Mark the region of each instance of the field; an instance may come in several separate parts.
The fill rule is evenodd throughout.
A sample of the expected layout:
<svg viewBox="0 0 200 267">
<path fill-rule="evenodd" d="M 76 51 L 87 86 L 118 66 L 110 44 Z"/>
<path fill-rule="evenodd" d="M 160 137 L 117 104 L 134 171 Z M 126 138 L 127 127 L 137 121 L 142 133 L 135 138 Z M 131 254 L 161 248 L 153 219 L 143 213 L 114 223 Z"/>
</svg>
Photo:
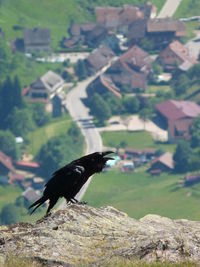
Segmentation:
<svg viewBox="0 0 200 267">
<path fill-rule="evenodd" d="M 16 199 L 20 194 L 22 191 L 19 187 L 11 186 L 0 186 L 0 209 L 1 211 L 2 207 L 9 203 L 14 203 Z"/>
<path fill-rule="evenodd" d="M 150 148 L 161 149 L 164 151 L 174 152 L 176 145 L 172 144 L 158 143 L 155 142 L 149 132 L 142 131 L 134 132 L 120 131 L 118 132 L 103 132 L 102 135 L 103 143 L 105 146 L 118 147 L 119 147 L 121 142 L 125 141 L 127 147 L 129 147 L 139 149 Z"/>
<path fill-rule="evenodd" d="M 54 49 L 58 48 L 60 42 L 63 37 L 68 35 L 67 31 L 70 21 L 80 22 L 85 21 L 90 21 L 95 19 L 93 7 L 101 5 L 111 5 L 118 6 L 124 4 L 141 4 L 148 1 L 130 0 L 116 0 L 118 1 L 110 0 L 99 1 L 62 0 L 36 0 L 32 1 L 22 0 L 14 1 L 16 0 L 0 0 L 0 27 L 5 31 L 7 40 L 13 39 L 17 37 L 22 37 L 22 32 L 24 27 L 46 27 L 50 28 L 51 32 L 52 48 Z M 165 1 L 163 0 L 155 0 L 150 2 L 156 3 L 159 11 Z M 12 26 L 17 26 L 20 30 L 14 30 Z"/>
<path fill-rule="evenodd" d="M 70 119 L 69 115 L 62 115 L 64 116 L 59 119 L 58 119 L 51 121 L 52 122 L 48 124 L 43 127 L 39 128 L 38 128 L 34 131 L 29 133 L 28 137 L 29 141 L 29 144 L 27 149 L 29 153 L 35 156 L 43 144 L 44 144 L 51 138 L 59 135 L 66 132 L 69 128 L 71 123 L 71 117 Z"/>
<path fill-rule="evenodd" d="M 200 183 L 193 187 L 181 188 L 178 187 L 178 183 L 181 177 L 180 175 L 165 174 L 153 177 L 144 171 L 140 171 L 129 174 L 120 173 L 118 170 L 113 170 L 102 174 L 94 176 L 84 198 L 89 204 L 96 207 L 107 206 L 107 205 L 112 206 L 126 213 L 130 216 L 136 218 L 140 218 L 148 214 L 158 214 L 162 216 L 166 216 L 172 218 L 184 218 L 192 220 L 200 220 L 200 214 L 199 206 L 200 200 Z"/>
<path fill-rule="evenodd" d="M 175 17 L 182 18 L 186 17 L 199 16 L 200 5 L 200 1 L 198 0 L 182 0 L 175 14 Z"/>
</svg>

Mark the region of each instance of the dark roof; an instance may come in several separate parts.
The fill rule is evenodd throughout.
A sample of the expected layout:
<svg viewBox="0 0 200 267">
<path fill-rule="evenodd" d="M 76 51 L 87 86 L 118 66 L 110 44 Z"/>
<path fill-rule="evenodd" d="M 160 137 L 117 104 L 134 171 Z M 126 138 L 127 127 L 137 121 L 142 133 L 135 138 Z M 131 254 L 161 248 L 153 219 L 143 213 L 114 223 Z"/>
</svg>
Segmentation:
<svg viewBox="0 0 200 267">
<path fill-rule="evenodd" d="M 138 20 L 139 19 L 149 18 L 151 13 L 152 7 L 152 5 L 134 6 L 136 5 L 125 5 L 122 7 L 96 7 L 95 10 L 97 21 L 98 23 L 103 24 L 104 24 L 105 27 L 110 28 L 115 28 L 120 27 L 126 25 L 128 25 L 134 21 Z"/>
<path fill-rule="evenodd" d="M 146 74 L 140 71 L 136 71 L 130 67 L 127 63 L 120 60 L 118 60 L 108 69 L 106 73 L 110 76 L 113 82 L 119 87 L 125 85 L 130 86 L 131 89 L 135 89 L 144 88 L 146 87 Z"/>
<path fill-rule="evenodd" d="M 156 32 L 186 32 L 186 27 L 184 23 L 184 22 L 181 21 L 168 18 L 157 19 L 156 17 L 156 19 L 152 19 L 148 20 L 147 25 L 147 32 L 151 33 Z"/>
<path fill-rule="evenodd" d="M 11 158 L 9 157 L 1 151 L 0 152 L 0 160 L 1 164 L 5 166 L 8 170 L 14 172 L 15 170 L 14 166 L 13 166 Z"/>
<path fill-rule="evenodd" d="M 24 32 L 24 39 L 25 45 L 34 44 L 40 44 L 38 45 L 49 44 L 50 42 L 50 30 L 46 28 L 36 28 L 32 29 L 25 29 Z"/>
<path fill-rule="evenodd" d="M 156 110 L 160 112 L 161 114 L 169 120 L 175 120 L 186 117 L 192 118 L 196 118 L 200 113 L 200 106 L 194 102 L 190 101 L 183 101 L 169 100 L 155 105 Z"/>
<path fill-rule="evenodd" d="M 146 66 L 146 68 L 149 68 L 152 62 L 152 59 L 150 58 L 148 53 L 136 45 L 135 45 L 126 52 L 122 55 L 120 56 L 119 60 L 126 63 L 127 64 L 131 67 L 131 66 L 135 66 L 141 69 Z"/>
<path fill-rule="evenodd" d="M 152 161 L 151 166 L 151 167 L 158 162 L 162 163 L 162 164 L 171 169 L 175 168 L 174 167 L 173 156 L 173 154 L 169 152 L 167 152 L 163 154 L 157 158 Z"/>
<path fill-rule="evenodd" d="M 111 49 L 104 45 L 102 45 L 102 46 L 92 52 L 86 60 L 86 62 L 88 62 L 90 66 L 91 67 L 96 71 L 100 70 L 102 68 L 107 65 L 110 59 L 115 55 L 113 51 Z"/>
<path fill-rule="evenodd" d="M 147 20 L 145 19 L 139 19 L 141 20 L 137 20 L 130 24 L 128 33 L 127 34 L 127 35 L 129 39 L 130 40 L 134 39 L 143 38 L 145 36 L 146 32 L 146 28 Z"/>
</svg>

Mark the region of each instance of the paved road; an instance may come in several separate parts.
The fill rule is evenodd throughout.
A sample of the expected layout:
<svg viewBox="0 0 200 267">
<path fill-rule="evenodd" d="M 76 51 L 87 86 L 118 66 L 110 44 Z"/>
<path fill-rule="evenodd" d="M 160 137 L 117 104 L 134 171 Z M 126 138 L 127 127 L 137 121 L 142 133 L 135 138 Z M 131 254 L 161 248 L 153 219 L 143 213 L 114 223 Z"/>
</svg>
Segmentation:
<svg viewBox="0 0 200 267">
<path fill-rule="evenodd" d="M 89 84 L 96 78 L 98 74 L 96 74 L 96 75 L 81 82 L 73 89 L 68 93 L 66 100 L 66 106 L 70 114 L 74 121 L 76 121 L 81 130 L 81 131 L 85 138 L 86 144 L 86 154 L 92 153 L 98 151 L 102 151 L 102 140 L 100 135 L 97 129 L 93 123 L 92 117 L 89 114 L 89 110 L 83 103 L 81 99 L 87 98 L 86 89 Z M 76 198 L 80 200 L 84 194 L 90 182 L 90 178 L 87 183 L 84 186 L 79 193 Z"/>
<path fill-rule="evenodd" d="M 157 17 L 157 18 L 161 18 L 172 17 L 182 0 L 166 0 L 166 1 L 163 7 Z"/>
</svg>

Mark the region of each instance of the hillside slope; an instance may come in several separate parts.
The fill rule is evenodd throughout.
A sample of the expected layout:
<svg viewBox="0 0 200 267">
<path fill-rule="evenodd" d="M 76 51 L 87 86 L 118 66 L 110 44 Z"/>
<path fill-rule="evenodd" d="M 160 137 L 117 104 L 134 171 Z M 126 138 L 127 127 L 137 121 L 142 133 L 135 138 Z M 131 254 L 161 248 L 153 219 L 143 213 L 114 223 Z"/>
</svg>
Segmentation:
<svg viewBox="0 0 200 267">
<path fill-rule="evenodd" d="M 79 0 L 36 0 L 32 1 L 24 0 L 0 0 L 0 27 L 5 31 L 7 40 L 13 39 L 18 36 L 18 37 L 22 37 L 22 31 L 24 27 L 47 27 L 51 29 L 52 36 L 52 40 L 53 48 L 56 48 L 63 36 L 66 36 L 68 27 L 71 20 L 77 22 L 85 21 L 94 20 L 94 7 L 100 5 L 109 5 L 118 6 L 124 4 L 141 4 L 147 2 L 147 0 L 141 0 L 143 1 L 135 0 L 106 0 L 102 1 L 98 0 L 94 1 L 90 0 L 83 1 Z M 152 2 L 160 9 L 164 2 L 164 0 L 153 0 Z M 13 30 L 17 28 L 17 30 Z"/>
</svg>

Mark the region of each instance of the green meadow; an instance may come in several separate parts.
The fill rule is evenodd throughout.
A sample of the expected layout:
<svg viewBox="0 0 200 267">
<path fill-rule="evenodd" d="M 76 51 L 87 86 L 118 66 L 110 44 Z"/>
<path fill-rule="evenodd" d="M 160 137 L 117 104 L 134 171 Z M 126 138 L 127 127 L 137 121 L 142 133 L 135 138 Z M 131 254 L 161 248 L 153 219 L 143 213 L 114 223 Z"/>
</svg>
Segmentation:
<svg viewBox="0 0 200 267">
<path fill-rule="evenodd" d="M 112 206 L 126 213 L 130 216 L 138 219 L 148 214 L 156 214 L 173 218 L 184 218 L 192 220 L 200 220 L 200 183 L 192 187 L 180 187 L 179 182 L 182 177 L 183 176 L 171 174 L 163 174 L 159 176 L 152 176 L 143 170 L 138 170 L 137 172 L 129 173 L 122 173 L 118 170 L 111 170 L 100 175 L 95 175 L 92 180 L 83 199 L 89 203 L 88 204 L 96 207 L 107 206 L 107 205 Z"/>
<path fill-rule="evenodd" d="M 110 131 L 112 132 L 103 132 L 101 136 L 102 136 L 103 142 L 104 145 L 110 147 L 120 147 L 121 142 L 125 142 L 125 146 L 137 149 L 151 148 L 160 149 L 164 151 L 168 151 L 173 153 L 177 145 L 173 144 L 163 143 L 159 142 L 155 142 L 152 137 L 151 133 L 144 131 L 134 131 L 136 132 L 129 131 L 120 131 L 114 132 Z"/>
</svg>

